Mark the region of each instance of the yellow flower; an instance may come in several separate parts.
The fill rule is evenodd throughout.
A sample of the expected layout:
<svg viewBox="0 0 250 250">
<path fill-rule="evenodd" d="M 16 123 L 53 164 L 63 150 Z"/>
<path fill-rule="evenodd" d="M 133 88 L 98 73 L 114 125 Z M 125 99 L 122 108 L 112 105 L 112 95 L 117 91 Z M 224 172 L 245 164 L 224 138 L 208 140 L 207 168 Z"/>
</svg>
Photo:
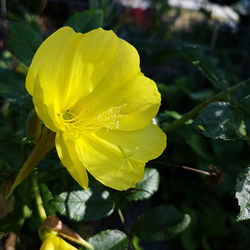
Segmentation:
<svg viewBox="0 0 250 250">
<path fill-rule="evenodd" d="M 160 104 L 160 95 L 154 82 L 142 74 L 139 65 L 139 56 L 135 48 L 125 41 L 119 38 L 111 31 L 106 31 L 100 28 L 84 34 L 75 32 L 69 27 L 63 27 L 46 39 L 36 53 L 29 69 L 26 81 L 26 88 L 33 97 L 33 102 L 38 115 L 48 128 L 56 133 L 55 144 L 60 160 L 75 180 L 84 188 L 88 188 L 88 180 L 87 171 L 103 184 L 118 190 L 124 190 L 134 186 L 142 179 L 146 162 L 159 156 L 166 147 L 166 136 L 158 127 L 152 124 L 152 119 L 157 114 Z"/>
<path fill-rule="evenodd" d="M 42 245 L 40 249 L 41 250 L 76 250 L 78 249 L 74 247 L 67 242 L 65 241 L 60 237 L 52 233 L 47 233 L 47 235 L 46 235 Z"/>
</svg>

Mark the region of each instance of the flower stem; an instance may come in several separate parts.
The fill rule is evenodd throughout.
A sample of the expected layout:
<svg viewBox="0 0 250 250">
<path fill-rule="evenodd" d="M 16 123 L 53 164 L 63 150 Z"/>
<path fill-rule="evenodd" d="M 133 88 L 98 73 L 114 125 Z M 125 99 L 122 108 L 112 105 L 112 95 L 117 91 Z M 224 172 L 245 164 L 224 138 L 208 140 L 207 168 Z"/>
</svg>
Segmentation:
<svg viewBox="0 0 250 250">
<path fill-rule="evenodd" d="M 126 225 L 126 223 L 125 218 L 121 209 L 119 208 L 117 208 L 117 212 L 120 220 L 124 229 L 127 234 L 128 234 L 128 230 L 129 231 Z"/>
<path fill-rule="evenodd" d="M 202 102 L 190 111 L 188 112 L 179 119 L 169 124 L 164 130 L 165 133 L 169 132 L 174 129 L 182 125 L 189 120 L 196 116 L 201 110 L 212 102 L 214 102 L 220 100 L 224 100 L 228 95 L 233 93 L 241 86 L 247 83 L 249 83 L 249 79 L 245 81 L 241 82 L 233 86 L 228 89 L 227 93 L 223 92 L 221 92 L 213 96 Z"/>
<path fill-rule="evenodd" d="M 43 202 L 41 197 L 38 183 L 36 178 L 34 177 L 33 176 L 32 181 L 33 190 L 35 197 L 35 199 L 38 211 L 39 216 L 41 220 L 41 221 L 45 221 L 47 217 L 46 212 L 43 206 Z"/>
<path fill-rule="evenodd" d="M 123 225 L 124 227 L 125 225 L 125 219 L 122 212 L 120 208 L 117 209 L 117 210 L 120 220 Z"/>
<path fill-rule="evenodd" d="M 213 176 L 215 174 L 214 171 L 208 171 L 210 172 L 202 170 L 196 168 L 190 167 L 183 165 L 179 165 L 171 163 L 160 161 L 154 161 L 155 163 L 159 163 L 158 164 L 167 166 L 172 167 L 180 168 L 190 171 L 205 175 L 209 176 Z"/>
<path fill-rule="evenodd" d="M 19 171 L 15 180 L 11 187 L 11 188 L 7 196 L 8 197 L 9 197 L 17 185 L 19 185 L 31 172 L 44 157 L 54 146 L 55 140 L 55 133 L 54 133 L 45 127 L 43 128 L 42 134 L 27 160 L 25 162 Z"/>
</svg>

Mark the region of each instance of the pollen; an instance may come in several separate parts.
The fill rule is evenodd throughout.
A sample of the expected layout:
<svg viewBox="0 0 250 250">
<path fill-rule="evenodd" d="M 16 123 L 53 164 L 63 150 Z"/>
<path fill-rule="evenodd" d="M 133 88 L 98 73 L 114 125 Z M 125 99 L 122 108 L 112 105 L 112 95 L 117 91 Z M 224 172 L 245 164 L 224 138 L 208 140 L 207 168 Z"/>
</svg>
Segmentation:
<svg viewBox="0 0 250 250">
<path fill-rule="evenodd" d="M 114 129 L 118 129 L 120 121 L 125 115 L 122 114 L 122 111 L 126 105 L 127 104 L 123 104 L 123 105 L 112 107 L 105 111 L 99 114 L 97 117 L 98 122 L 100 126 L 106 128 L 107 130 Z"/>
<path fill-rule="evenodd" d="M 90 112 L 88 108 L 84 110 L 79 114 L 78 115 L 74 115 L 69 109 L 64 112 L 58 115 L 61 121 L 62 126 L 63 130 L 67 130 L 71 135 L 72 136 L 77 136 L 78 134 L 82 134 L 88 132 L 92 132 L 92 133 L 96 132 L 100 129 L 105 128 L 107 129 L 107 131 L 114 129 L 119 129 L 120 120 L 125 116 L 122 112 L 125 106 L 125 104 L 121 105 L 112 107 L 98 114 L 90 119 L 89 120 Z"/>
</svg>

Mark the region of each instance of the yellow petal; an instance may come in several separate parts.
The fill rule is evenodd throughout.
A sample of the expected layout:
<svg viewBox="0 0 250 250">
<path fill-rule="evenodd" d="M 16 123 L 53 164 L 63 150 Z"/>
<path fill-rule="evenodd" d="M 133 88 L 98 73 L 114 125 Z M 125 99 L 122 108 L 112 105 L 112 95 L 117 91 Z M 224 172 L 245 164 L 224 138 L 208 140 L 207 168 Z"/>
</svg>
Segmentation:
<svg viewBox="0 0 250 250">
<path fill-rule="evenodd" d="M 26 80 L 26 87 L 28 91 L 33 97 L 34 102 L 37 107 L 39 116 L 44 112 L 38 110 L 42 109 L 46 112 L 45 105 L 54 111 L 49 114 L 55 119 L 55 115 L 65 111 L 79 99 L 87 95 L 93 90 L 94 86 L 98 84 L 100 79 L 111 66 L 114 62 L 113 58 L 117 53 L 118 37 L 111 31 L 105 31 L 101 29 L 94 30 L 86 34 L 76 33 L 69 27 L 63 27 L 54 33 L 44 41 L 37 51 L 30 66 Z M 46 120 L 46 115 L 43 115 L 42 120 Z M 95 70 L 95 76 L 92 75 Z"/>
<path fill-rule="evenodd" d="M 99 61 L 103 61 L 101 67 L 98 66 L 97 62 L 93 62 L 94 64 L 93 77 L 92 75 L 93 82 L 97 82 L 97 84 L 91 93 L 87 96 L 81 99 L 71 108 L 72 112 L 77 114 L 81 113 L 83 117 L 88 117 L 88 119 L 93 119 L 98 115 L 104 112 L 109 112 L 113 109 L 119 110 L 119 115 L 122 119 L 119 119 L 119 130 L 136 130 L 144 127 L 150 124 L 153 117 L 157 114 L 160 104 L 160 95 L 154 82 L 150 79 L 146 77 L 140 72 L 139 63 L 139 57 L 135 48 L 123 40 L 118 38 L 119 43 L 117 55 L 106 62 L 100 55 Z M 106 36 L 105 30 L 102 35 Z M 106 53 L 103 51 L 104 57 Z M 110 63 L 112 66 L 110 69 Z"/>
<path fill-rule="evenodd" d="M 108 131 L 104 129 L 97 132 L 97 136 L 102 139 L 106 141 L 110 142 L 114 145 L 116 145 L 122 149 L 126 155 L 128 155 L 130 159 L 133 159 L 146 162 L 150 160 L 154 159 L 160 156 L 166 147 L 166 136 L 158 126 L 151 124 L 143 129 L 136 131 L 125 132 L 121 131 Z"/>
<path fill-rule="evenodd" d="M 78 249 L 74 247 L 64 240 L 63 239 L 59 237 L 59 246 L 58 250 L 76 250 Z"/>
<path fill-rule="evenodd" d="M 75 143 L 71 140 L 68 137 L 66 133 L 62 134 L 63 133 L 57 133 L 55 142 L 58 155 L 62 163 L 67 169 L 71 176 L 85 189 L 89 188 L 88 187 L 88 179 L 87 172 L 84 166 L 80 160 L 79 159 L 75 149 Z"/>
<path fill-rule="evenodd" d="M 77 249 L 61 238 L 56 235 L 52 234 L 49 234 L 43 242 L 42 246 L 41 246 L 40 250 L 77 250 Z"/>
<path fill-rule="evenodd" d="M 35 55 L 30 66 L 26 80 L 26 87 L 28 91 L 33 97 L 34 103 L 39 116 L 51 129 L 55 131 L 55 127 L 60 128 L 58 120 L 58 115 L 66 111 L 68 106 L 70 106 L 81 97 L 88 94 L 91 91 L 90 80 L 93 65 L 83 62 L 82 58 L 83 54 L 79 52 L 79 48 L 83 34 L 75 33 L 70 27 L 64 27 L 54 33 L 42 43 Z"/>
<path fill-rule="evenodd" d="M 125 190 L 136 185 L 135 184 L 141 180 L 143 176 L 145 163 L 150 159 L 158 157 L 166 147 L 166 137 L 160 129 L 153 125 L 152 125 L 144 129 L 133 132 L 118 132 L 120 131 L 105 132 L 105 130 L 99 132 L 95 135 L 91 134 L 83 136 L 77 139 L 76 144 L 76 150 L 81 161 L 82 161 L 86 168 L 94 177 L 105 185 L 118 190 Z"/>
<path fill-rule="evenodd" d="M 142 128 L 148 125 L 150 125 L 151 121 L 156 115 L 160 106 L 160 95 L 158 91 L 155 83 L 150 79 L 146 77 L 142 74 L 138 74 L 136 78 L 126 84 L 117 90 L 118 94 L 114 94 L 112 100 L 114 105 L 123 107 L 120 112 L 121 117 L 119 121 L 119 125 L 118 130 L 126 131 L 133 130 L 137 130 Z"/>
<path fill-rule="evenodd" d="M 41 247 L 40 250 L 58 250 L 59 245 L 59 241 L 57 236 L 52 234 L 49 234 L 45 239 L 43 242 Z"/>
<path fill-rule="evenodd" d="M 105 185 L 118 190 L 125 190 L 131 187 L 134 187 L 136 183 L 142 179 L 144 171 L 144 162 L 127 159 L 124 156 L 121 150 L 116 146 L 93 135 L 90 134 L 77 139 L 76 144 L 76 150 L 80 159 L 86 167 L 86 168 L 94 177 Z"/>
<path fill-rule="evenodd" d="M 137 113 L 140 121 L 144 124 L 147 119 L 147 124 L 158 111 L 160 99 L 159 94 L 154 83 L 140 73 L 139 60 L 139 56 L 135 48 L 125 41 L 119 38 L 111 31 L 107 31 L 100 29 L 94 30 L 85 34 L 75 33 L 70 27 L 63 27 L 47 38 L 39 48 L 34 57 L 28 72 L 26 83 L 26 88 L 32 96 L 37 112 L 39 116 L 51 130 L 55 131 L 60 128 L 60 124 L 58 115 L 72 108 L 75 114 L 80 112 L 77 110 L 83 106 L 95 107 L 95 113 L 109 107 L 122 104 L 118 101 L 125 100 L 125 108 L 124 113 L 129 113 L 133 112 L 130 117 L 128 115 L 123 123 L 127 123 L 127 126 L 120 126 L 129 130 L 129 124 L 138 125 L 132 129 L 137 129 L 142 127 L 139 122 L 135 123 L 133 121 Z M 142 90 L 147 93 L 138 98 L 138 91 Z M 110 96 L 117 97 L 114 103 L 110 102 Z M 151 100 L 148 104 L 148 93 L 153 90 L 150 96 Z M 124 92 L 122 96 L 116 95 L 120 91 Z M 134 102 L 130 106 L 130 99 Z M 126 100 L 127 95 L 132 97 Z M 137 108 L 140 103 L 140 109 Z"/>
</svg>

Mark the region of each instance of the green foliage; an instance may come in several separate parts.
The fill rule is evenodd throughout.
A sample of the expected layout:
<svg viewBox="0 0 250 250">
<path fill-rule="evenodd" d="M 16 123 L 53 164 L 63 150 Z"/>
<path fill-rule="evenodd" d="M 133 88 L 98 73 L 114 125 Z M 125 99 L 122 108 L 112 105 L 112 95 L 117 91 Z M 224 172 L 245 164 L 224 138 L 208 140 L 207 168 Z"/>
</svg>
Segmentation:
<svg viewBox="0 0 250 250">
<path fill-rule="evenodd" d="M 159 183 L 159 174 L 157 170 L 155 169 L 146 168 L 143 180 L 141 182 L 137 183 L 135 189 L 130 191 L 126 196 L 126 198 L 130 201 L 135 201 L 147 199 L 151 197 L 158 189 Z"/>
<path fill-rule="evenodd" d="M 105 217 L 109 215 L 113 212 L 114 207 L 114 203 L 111 198 L 109 191 L 99 187 L 92 187 L 87 190 L 74 191 L 70 192 L 64 192 L 55 197 L 55 198 L 52 202 L 52 204 L 59 213 L 73 220 L 78 221 L 93 221 Z"/>
<path fill-rule="evenodd" d="M 121 231 L 117 230 L 105 230 L 93 236 L 89 239 L 89 241 L 93 246 L 95 250 L 123 250 L 128 248 L 128 239 L 126 235 L 126 234 Z"/>
<path fill-rule="evenodd" d="M 237 180 L 236 191 L 236 198 L 238 199 L 238 203 L 240 207 L 240 212 L 237 218 L 239 221 L 242 220 L 246 220 L 250 219 L 250 167 L 248 167 L 245 172 L 240 175 Z"/>
<path fill-rule="evenodd" d="M 151 209 L 140 217 L 139 217 L 134 226 L 132 230 L 138 236 L 142 239 L 146 241 L 160 241 L 171 238 L 186 229 L 190 223 L 190 216 L 186 214 L 185 215 L 180 212 L 172 206 L 159 206 Z"/>
<path fill-rule="evenodd" d="M 212 103 L 202 110 L 195 120 L 194 123 L 195 128 L 200 131 L 204 135 L 216 139 L 222 139 L 226 140 L 235 139 L 241 137 L 240 132 L 240 127 L 242 119 L 241 114 L 235 110 L 231 104 L 227 102 L 215 102 L 217 103 Z"/>
<path fill-rule="evenodd" d="M 99 8 L 78 12 L 67 20 L 68 16 L 63 16 L 62 20 L 53 19 L 46 27 L 41 21 L 50 22 L 46 15 L 41 18 L 24 12 L 20 18 L 17 12 L 8 11 L 7 16 L 12 18 L 9 27 L 11 54 L 4 38 L 3 52 L 0 58 L 0 174 L 0 232 L 16 232 L 21 240 L 18 249 L 39 249 L 41 245 L 37 235 L 38 228 L 41 224 L 31 178 L 37 178 L 39 183 L 38 188 L 47 215 L 59 214 L 64 223 L 89 241 L 93 245 L 95 250 L 121 250 L 133 248 L 137 250 L 147 249 L 228 250 L 234 249 L 244 250 L 249 248 L 249 223 L 240 221 L 249 219 L 250 215 L 250 168 L 244 167 L 250 165 L 249 146 L 250 138 L 250 80 L 239 82 L 248 76 L 249 57 L 236 55 L 239 48 L 231 41 L 233 45 L 229 51 L 228 35 L 222 28 L 218 37 L 218 49 L 211 50 L 211 30 L 205 28 L 204 21 L 199 29 L 191 27 L 174 31 L 175 22 L 183 13 L 172 9 L 162 0 L 152 1 L 153 19 L 150 11 L 140 12 L 140 18 L 147 17 L 143 21 L 143 26 L 139 27 L 137 14 L 131 10 L 124 11 L 116 5 L 111 6 L 110 1 L 90 1 L 91 6 Z M 90 189 L 84 190 L 75 187 L 74 181 L 59 163 L 55 150 L 48 155 L 31 176 L 19 186 L 7 201 L 3 198 L 16 173 L 31 151 L 34 146 L 30 140 L 25 139 L 25 121 L 32 107 L 29 96 L 25 89 L 25 79 L 26 69 L 23 65 L 29 66 L 33 56 L 44 37 L 62 25 L 69 25 L 78 32 L 86 32 L 99 27 L 115 30 L 120 36 L 134 45 L 140 54 L 142 71 L 156 82 L 161 93 L 162 103 L 157 119 L 164 130 L 177 121 L 168 134 L 168 149 L 160 158 L 148 163 L 143 180 L 133 188 L 121 192 L 105 188 L 94 181 L 90 180 Z M 40 29 L 35 28 L 38 24 L 31 26 L 32 21 L 39 20 Z M 201 46 L 181 46 L 187 43 L 201 44 Z M 240 40 L 250 44 L 250 40 L 242 36 Z M 13 22 L 25 17 L 29 21 Z M 13 1 L 13 6 L 26 1 Z M 179 166 L 187 166 L 195 170 L 191 171 Z M 198 75 L 195 67 L 202 73 Z M 179 47 L 179 56 L 175 47 Z M 234 198 L 238 199 L 238 207 Z M 171 18 L 166 18 L 170 12 Z M 24 70 L 19 70 L 20 64 Z M 123 228 L 124 232 L 117 230 Z M 186 63 L 185 58 L 191 63 Z"/>
<path fill-rule="evenodd" d="M 207 57 L 204 56 L 199 48 L 190 46 L 179 47 L 179 52 L 189 60 L 192 64 L 198 68 L 213 85 L 220 90 L 224 90 L 226 91 L 228 87 L 228 84 L 226 80 L 222 71 L 221 71 L 212 64 Z"/>
<path fill-rule="evenodd" d="M 249 117 L 250 115 L 249 106 L 250 108 L 250 103 L 249 99 L 250 95 L 250 81 L 249 79 L 247 80 L 242 82 L 242 83 L 239 88 L 234 97 L 236 102 L 238 103 L 238 106 L 241 110 L 245 116 Z"/>
<path fill-rule="evenodd" d="M 90 10 L 79 12 L 72 16 L 65 24 L 65 26 L 69 26 L 73 28 L 76 32 L 80 32 L 84 33 L 97 28 L 102 27 L 103 23 L 103 12 L 100 10 L 96 9 L 92 9 Z"/>
<path fill-rule="evenodd" d="M 19 23 L 14 23 L 10 24 L 10 44 L 13 52 L 17 58 L 27 66 L 29 66 L 34 55 L 36 51 L 42 42 L 42 36 L 33 28 L 26 22 L 17 22 Z"/>
<path fill-rule="evenodd" d="M 6 69 L 0 68 L 0 92 L 1 96 L 9 100 L 18 104 L 22 105 L 24 104 L 24 100 L 28 95 L 24 87 L 24 76 L 9 69 Z"/>
</svg>

